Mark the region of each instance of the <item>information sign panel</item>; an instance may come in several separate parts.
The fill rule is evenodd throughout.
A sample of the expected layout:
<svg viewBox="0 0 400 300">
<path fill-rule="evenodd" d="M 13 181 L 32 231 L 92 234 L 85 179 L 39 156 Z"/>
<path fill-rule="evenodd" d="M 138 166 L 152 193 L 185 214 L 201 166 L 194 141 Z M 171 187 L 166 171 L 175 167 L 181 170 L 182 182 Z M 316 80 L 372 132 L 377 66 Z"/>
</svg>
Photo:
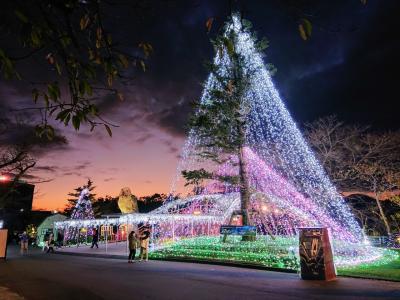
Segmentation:
<svg viewBox="0 0 400 300">
<path fill-rule="evenodd" d="M 0 258 L 6 259 L 7 249 L 7 242 L 8 230 L 6 229 L 0 229 Z"/>
<path fill-rule="evenodd" d="M 299 252 L 300 256 L 301 276 L 302 279 L 319 280 L 332 280 L 336 278 L 336 271 L 334 266 L 332 249 L 328 229 L 326 228 L 299 228 Z"/>
</svg>

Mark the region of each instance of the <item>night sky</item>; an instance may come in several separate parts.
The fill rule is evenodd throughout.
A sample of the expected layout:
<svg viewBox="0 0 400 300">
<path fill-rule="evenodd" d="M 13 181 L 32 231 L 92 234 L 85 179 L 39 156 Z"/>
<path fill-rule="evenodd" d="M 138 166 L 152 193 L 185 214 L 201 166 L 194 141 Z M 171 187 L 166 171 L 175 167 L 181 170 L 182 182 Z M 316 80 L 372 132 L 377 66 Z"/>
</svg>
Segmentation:
<svg viewBox="0 0 400 300">
<path fill-rule="evenodd" d="M 106 97 L 99 104 L 104 117 L 121 126 L 114 129 L 112 139 L 100 128 L 93 133 L 84 127 L 77 133 L 72 129 L 57 125 L 60 134 L 65 136 L 67 144 L 60 138 L 44 147 L 37 147 L 38 167 L 27 177 L 28 181 L 49 180 L 38 184 L 34 202 L 34 208 L 62 209 L 66 203 L 67 195 L 73 188 L 84 184 L 88 177 L 95 181 L 97 196 L 117 195 L 122 187 L 127 186 L 138 196 L 159 192 L 167 193 L 176 168 L 181 147 L 184 141 L 186 121 L 192 109 L 191 103 L 200 97 L 202 85 L 208 74 L 203 62 L 212 59 L 213 50 L 209 40 L 223 22 L 229 11 L 229 1 L 155 1 L 140 19 L 128 4 L 115 5 L 106 11 L 109 20 L 107 24 L 115 38 L 124 42 L 146 40 L 154 46 L 154 53 L 149 62 L 148 69 L 145 73 L 136 71 L 134 84 L 121 87 L 126 99 L 122 102 Z M 260 37 L 266 37 L 270 43 L 265 59 L 266 63 L 272 63 L 278 70 L 273 79 L 284 101 L 296 122 L 300 125 L 320 117 L 333 114 L 349 123 L 369 124 L 373 130 L 399 130 L 398 114 L 395 110 L 397 99 L 398 71 L 394 66 L 399 65 L 400 41 L 398 37 L 400 1 L 371 1 L 364 5 L 359 0 L 339 1 L 272 1 L 243 1 L 236 5 L 243 10 L 245 18 L 249 19 Z M 0 117 L 12 120 L 13 115 L 9 108 L 32 106 L 30 87 L 26 87 L 21 83 L 2 81 L 0 85 Z M 313 25 L 312 38 L 306 42 L 302 40 L 298 31 L 299 15 L 306 15 Z M 3 144 L 12 143 L 26 137 L 30 127 L 15 129 L 0 138 Z M 30 61 L 27 72 L 43 77 L 41 68 L 35 68 L 35 61 Z M 211 33 L 207 34 L 205 24 L 209 17 L 216 18 Z M 34 124 L 36 116 L 30 113 L 25 119 Z"/>
</svg>

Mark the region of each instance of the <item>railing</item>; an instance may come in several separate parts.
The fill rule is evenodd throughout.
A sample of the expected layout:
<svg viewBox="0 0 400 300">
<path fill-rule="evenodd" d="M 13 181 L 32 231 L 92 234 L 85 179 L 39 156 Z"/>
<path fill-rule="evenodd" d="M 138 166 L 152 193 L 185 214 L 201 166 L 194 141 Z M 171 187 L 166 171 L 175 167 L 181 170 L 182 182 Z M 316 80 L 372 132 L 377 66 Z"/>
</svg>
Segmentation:
<svg viewBox="0 0 400 300">
<path fill-rule="evenodd" d="M 400 235 L 396 234 L 390 237 L 386 236 L 367 236 L 366 238 L 370 243 L 373 246 L 377 247 L 396 248 L 400 248 Z"/>
</svg>

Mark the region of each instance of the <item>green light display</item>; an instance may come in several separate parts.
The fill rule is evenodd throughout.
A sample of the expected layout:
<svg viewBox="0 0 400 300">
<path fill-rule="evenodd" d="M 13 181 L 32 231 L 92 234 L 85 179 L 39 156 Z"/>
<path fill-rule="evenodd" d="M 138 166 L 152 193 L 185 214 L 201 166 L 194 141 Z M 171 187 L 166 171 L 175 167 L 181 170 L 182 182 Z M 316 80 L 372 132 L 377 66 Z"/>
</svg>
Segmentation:
<svg viewBox="0 0 400 300">
<path fill-rule="evenodd" d="M 241 241 L 241 237 L 230 237 L 229 242 L 222 242 L 219 237 L 205 237 L 182 239 L 163 248 L 152 252 L 149 256 L 154 259 L 168 259 L 197 260 L 221 262 L 247 264 L 275 268 L 294 270 L 299 270 L 298 243 L 297 238 L 287 237 L 278 237 L 274 240 L 268 237 L 259 237 L 255 242 L 249 242 Z M 398 254 L 394 251 L 381 249 L 385 252 L 379 259 L 365 263 L 358 263 L 357 266 L 363 266 L 380 265 L 388 263 L 397 258 Z M 351 268 L 351 265 L 340 264 L 345 258 L 339 255 L 335 257 L 338 268 Z M 355 249 L 350 250 L 355 252 Z"/>
</svg>

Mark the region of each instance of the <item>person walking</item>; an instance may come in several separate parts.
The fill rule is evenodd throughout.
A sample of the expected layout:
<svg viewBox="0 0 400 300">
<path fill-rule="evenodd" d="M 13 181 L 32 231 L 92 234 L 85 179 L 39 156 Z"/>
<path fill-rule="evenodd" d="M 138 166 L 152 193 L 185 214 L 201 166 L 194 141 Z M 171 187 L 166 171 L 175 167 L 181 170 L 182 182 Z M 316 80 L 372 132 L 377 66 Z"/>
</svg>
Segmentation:
<svg viewBox="0 0 400 300">
<path fill-rule="evenodd" d="M 94 248 L 92 247 L 96 246 L 96 248 L 100 248 L 98 246 L 98 232 L 96 228 L 93 228 L 92 231 L 92 243 L 90 248 Z"/>
<path fill-rule="evenodd" d="M 43 240 L 44 240 L 43 247 L 42 246 L 42 251 L 44 252 L 48 250 L 49 235 L 50 234 L 46 233 Z"/>
<path fill-rule="evenodd" d="M 63 244 L 63 241 L 64 237 L 61 231 L 57 231 L 56 235 L 55 244 L 56 248 L 62 248 Z"/>
<path fill-rule="evenodd" d="M 27 254 L 28 252 L 28 248 L 29 238 L 25 230 L 20 236 L 20 243 L 21 251 L 21 255 Z"/>
<path fill-rule="evenodd" d="M 54 239 L 53 234 L 51 234 L 49 235 L 48 244 L 48 248 L 46 252 L 46 253 L 50 253 L 50 252 L 54 253 L 54 246 L 55 242 Z"/>
<path fill-rule="evenodd" d="M 140 239 L 140 261 L 142 261 L 145 255 L 145 260 L 148 261 L 149 240 L 150 238 L 150 228 L 149 224 L 143 224 L 143 225 L 139 227 Z"/>
<path fill-rule="evenodd" d="M 137 248 L 138 240 L 136 233 L 133 231 L 132 230 L 129 234 L 128 238 L 129 254 L 128 259 L 128 263 L 133 263 L 135 259 L 136 249 Z"/>
</svg>

